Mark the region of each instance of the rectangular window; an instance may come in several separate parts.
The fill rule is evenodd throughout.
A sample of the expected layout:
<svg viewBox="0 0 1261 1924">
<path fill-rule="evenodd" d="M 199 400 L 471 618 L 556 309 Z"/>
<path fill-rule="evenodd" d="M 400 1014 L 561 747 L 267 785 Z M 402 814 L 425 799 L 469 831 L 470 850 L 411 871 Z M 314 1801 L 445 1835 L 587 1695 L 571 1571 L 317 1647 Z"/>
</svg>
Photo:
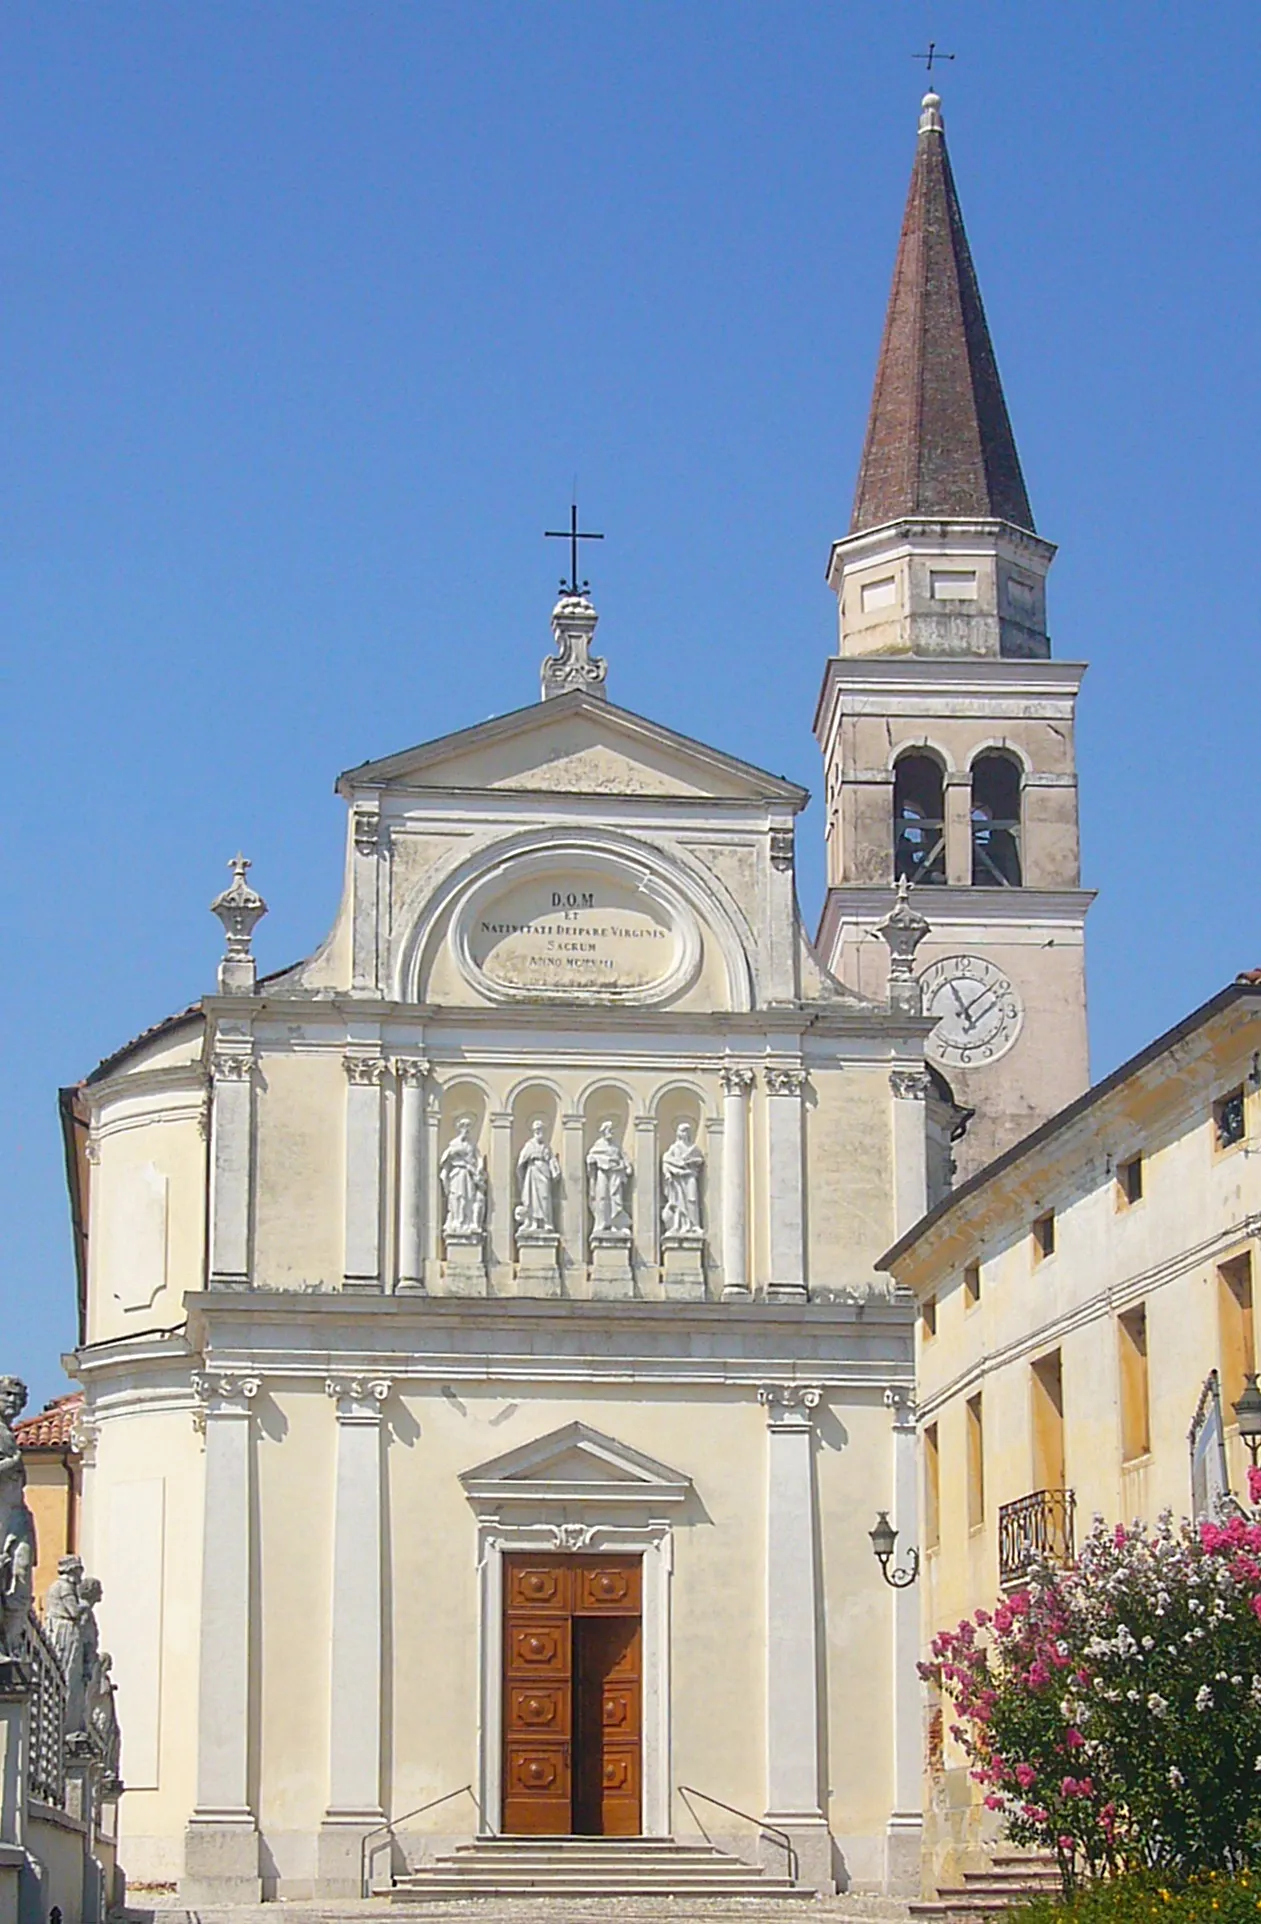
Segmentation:
<svg viewBox="0 0 1261 1924">
<path fill-rule="evenodd" d="M 940 1458 L 938 1425 L 934 1423 L 927 1426 L 924 1432 L 924 1469 L 925 1481 L 924 1496 L 925 1508 L 924 1531 L 926 1548 L 931 1550 L 940 1547 Z"/>
<path fill-rule="evenodd" d="M 1035 1265 L 1054 1254 L 1056 1245 L 1055 1215 L 1053 1211 L 1047 1211 L 1035 1219 L 1032 1225 L 1032 1233 Z"/>
<path fill-rule="evenodd" d="M 896 582 L 894 577 L 888 577 L 863 583 L 861 589 L 861 608 L 864 613 L 893 605 L 896 600 Z"/>
<path fill-rule="evenodd" d="M 1233 1422 L 1233 1406 L 1243 1392 L 1246 1376 L 1256 1371 L 1253 1301 L 1252 1263 L 1250 1252 L 1245 1252 L 1218 1266 L 1219 1323 L 1223 1414 L 1226 1423 Z"/>
<path fill-rule="evenodd" d="M 979 1304 L 981 1296 L 981 1265 L 974 1262 L 966 1266 L 963 1273 L 963 1288 L 965 1307 L 969 1309 Z"/>
<path fill-rule="evenodd" d="M 921 1326 L 922 1336 L 926 1339 L 935 1337 L 937 1330 L 937 1300 L 935 1294 L 925 1297 L 921 1306 Z"/>
<path fill-rule="evenodd" d="M 1140 1153 L 1120 1163 L 1117 1167 L 1116 1175 L 1119 1207 L 1128 1208 L 1140 1201 L 1143 1195 L 1143 1158 Z"/>
<path fill-rule="evenodd" d="M 1231 1091 L 1216 1101 L 1213 1106 L 1214 1139 L 1216 1150 L 1221 1151 L 1227 1149 L 1242 1141 L 1245 1133 L 1244 1089 L 1240 1087 Z"/>
<path fill-rule="evenodd" d="M 975 571 L 943 570 L 930 570 L 930 595 L 933 600 L 974 600 L 977 596 L 977 576 Z"/>
<path fill-rule="evenodd" d="M 1121 1314 L 1118 1320 L 1118 1333 L 1121 1409 L 1121 1437 L 1123 1462 L 1129 1462 L 1148 1454 L 1150 1447 L 1150 1420 L 1147 1321 L 1145 1304 Z"/>
<path fill-rule="evenodd" d="M 967 1512 L 969 1529 L 975 1529 L 983 1525 L 985 1517 L 984 1462 L 984 1444 L 982 1396 L 979 1392 L 967 1400 L 966 1411 L 967 1449 Z"/>
<path fill-rule="evenodd" d="M 1064 1414 L 1061 1352 L 1056 1350 L 1037 1359 L 1031 1366 L 1031 1420 L 1034 1487 L 1039 1490 L 1062 1490 L 1065 1486 Z"/>
</svg>

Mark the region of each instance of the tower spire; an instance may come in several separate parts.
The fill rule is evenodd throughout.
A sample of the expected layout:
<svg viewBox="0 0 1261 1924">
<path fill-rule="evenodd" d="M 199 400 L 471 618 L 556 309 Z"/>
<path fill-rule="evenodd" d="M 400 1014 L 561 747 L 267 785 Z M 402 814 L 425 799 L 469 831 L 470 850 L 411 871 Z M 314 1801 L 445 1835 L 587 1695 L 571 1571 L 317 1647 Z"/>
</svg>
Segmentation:
<svg viewBox="0 0 1261 1924">
<path fill-rule="evenodd" d="M 1034 524 L 946 147 L 940 97 L 932 90 L 923 97 L 917 143 L 851 522 L 851 535 L 900 519 L 999 519 L 1033 532 Z"/>
</svg>

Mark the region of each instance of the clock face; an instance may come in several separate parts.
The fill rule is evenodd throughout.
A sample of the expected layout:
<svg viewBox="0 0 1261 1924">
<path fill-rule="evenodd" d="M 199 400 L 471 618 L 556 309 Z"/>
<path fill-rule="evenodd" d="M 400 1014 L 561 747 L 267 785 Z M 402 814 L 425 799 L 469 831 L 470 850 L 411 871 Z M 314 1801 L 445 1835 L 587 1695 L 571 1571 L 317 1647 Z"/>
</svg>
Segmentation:
<svg viewBox="0 0 1261 1924">
<path fill-rule="evenodd" d="M 940 958 L 927 967 L 920 976 L 924 1014 L 937 1020 L 926 1046 L 929 1057 L 943 1066 L 980 1066 L 1000 1058 L 1016 1041 L 1023 1019 L 1023 1004 L 1010 978 L 993 962 L 981 956 L 963 954 Z"/>
</svg>

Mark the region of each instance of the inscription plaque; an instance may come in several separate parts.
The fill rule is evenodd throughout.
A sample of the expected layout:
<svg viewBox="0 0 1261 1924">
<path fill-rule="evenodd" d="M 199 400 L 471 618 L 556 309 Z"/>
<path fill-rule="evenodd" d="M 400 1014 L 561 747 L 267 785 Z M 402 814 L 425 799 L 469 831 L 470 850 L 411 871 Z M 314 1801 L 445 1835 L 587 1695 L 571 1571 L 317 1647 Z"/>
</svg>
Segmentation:
<svg viewBox="0 0 1261 1924">
<path fill-rule="evenodd" d="M 510 886 L 478 905 L 467 926 L 467 951 L 476 969 L 492 984 L 508 990 L 599 994 L 646 990 L 672 976 L 679 964 L 681 936 L 664 904 L 620 878 L 583 872 L 533 877 Z"/>
</svg>

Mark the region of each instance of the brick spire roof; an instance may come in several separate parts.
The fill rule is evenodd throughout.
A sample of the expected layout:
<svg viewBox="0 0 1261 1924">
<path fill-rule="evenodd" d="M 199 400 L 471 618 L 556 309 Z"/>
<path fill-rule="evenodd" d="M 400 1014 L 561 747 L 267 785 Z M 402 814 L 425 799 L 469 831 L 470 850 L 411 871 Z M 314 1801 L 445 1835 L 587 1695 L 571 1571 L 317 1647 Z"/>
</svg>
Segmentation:
<svg viewBox="0 0 1261 1924">
<path fill-rule="evenodd" d="M 998 518 L 1033 532 L 1034 525 L 947 152 L 938 96 L 931 92 L 925 97 L 851 524 L 851 534 L 899 519 Z"/>
</svg>

